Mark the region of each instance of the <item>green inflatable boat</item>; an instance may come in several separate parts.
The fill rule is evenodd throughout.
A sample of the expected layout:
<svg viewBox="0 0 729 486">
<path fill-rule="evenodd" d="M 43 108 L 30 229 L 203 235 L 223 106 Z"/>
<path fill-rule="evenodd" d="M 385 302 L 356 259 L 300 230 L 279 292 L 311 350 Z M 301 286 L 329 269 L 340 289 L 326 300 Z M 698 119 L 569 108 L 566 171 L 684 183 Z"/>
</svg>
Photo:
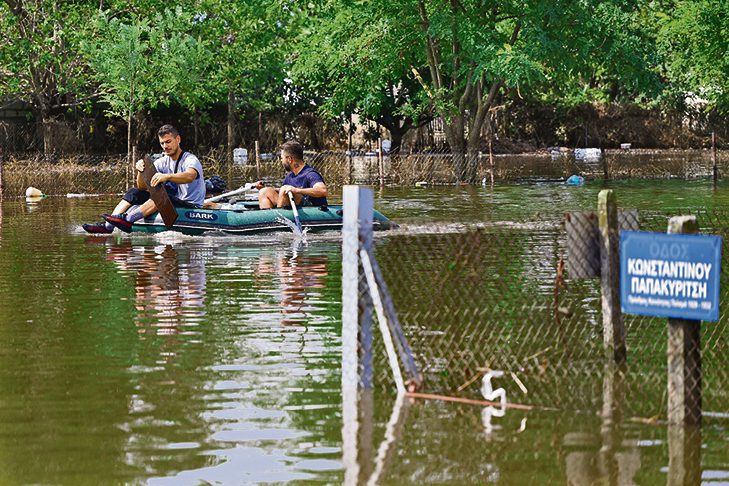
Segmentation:
<svg viewBox="0 0 729 486">
<path fill-rule="evenodd" d="M 200 209 L 176 208 L 178 217 L 171 229 L 166 227 L 160 214 L 156 213 L 133 224 L 132 232 L 156 233 L 166 231 L 176 231 L 189 235 L 199 235 L 213 231 L 220 231 L 230 234 L 241 235 L 277 231 L 291 231 L 294 219 L 293 211 L 289 209 L 259 209 L 258 203 L 237 203 L 230 209 Z M 342 226 L 342 206 L 307 207 L 298 207 L 299 217 L 302 227 L 310 232 L 328 230 L 340 230 Z M 397 226 L 379 212 L 375 210 L 373 216 L 373 230 L 387 230 Z"/>
</svg>

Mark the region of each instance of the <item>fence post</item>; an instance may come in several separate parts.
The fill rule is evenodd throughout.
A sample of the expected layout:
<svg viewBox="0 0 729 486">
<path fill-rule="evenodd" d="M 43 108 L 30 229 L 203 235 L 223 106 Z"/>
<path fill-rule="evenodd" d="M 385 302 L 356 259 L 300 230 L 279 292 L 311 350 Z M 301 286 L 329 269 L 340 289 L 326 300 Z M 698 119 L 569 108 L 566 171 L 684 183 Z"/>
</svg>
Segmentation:
<svg viewBox="0 0 729 486">
<path fill-rule="evenodd" d="M 1 202 L 4 196 L 4 192 L 3 169 L 4 162 L 3 153 L 2 147 L 0 147 L 0 200 Z"/>
<path fill-rule="evenodd" d="M 668 363 L 668 420 L 670 424 L 699 426 L 701 424 L 702 406 L 701 386 L 702 378 L 701 366 L 700 337 L 701 321 L 668 318 L 668 347 L 667 351 Z M 676 216 L 669 220 L 667 234 L 698 234 L 698 226 L 695 216 Z"/>
<path fill-rule="evenodd" d="M 379 183 L 381 187 L 384 186 L 384 162 L 382 146 L 382 139 L 378 137 L 378 163 Z"/>
<path fill-rule="evenodd" d="M 701 475 L 701 429 L 702 407 L 701 384 L 702 380 L 700 342 L 700 321 L 668 318 L 668 339 L 667 350 L 668 372 L 667 399 L 669 463 L 668 484 L 672 486 L 700 484 Z M 699 229 L 695 216 L 679 216 L 669 219 L 667 234 L 697 234 Z"/>
<path fill-rule="evenodd" d="M 621 364 L 625 362 L 626 358 L 625 334 L 620 302 L 620 274 L 618 210 L 615 195 L 612 190 L 601 190 L 598 196 L 598 215 L 600 235 L 600 248 L 603 330 L 603 338 L 606 352 L 611 355 L 616 363 Z"/>
<path fill-rule="evenodd" d="M 372 219 L 374 200 L 372 191 L 355 186 L 348 185 L 343 187 L 342 265 L 342 370 L 343 430 L 343 461 L 345 469 L 345 484 L 358 484 L 359 471 L 357 439 L 359 426 L 358 419 L 359 357 L 358 340 L 362 316 L 369 314 L 371 323 L 371 308 L 369 313 L 363 313 L 366 309 L 360 306 L 360 264 L 359 251 L 361 238 L 364 230 L 372 228 Z"/>
<path fill-rule="evenodd" d="M 716 185 L 718 177 L 717 159 L 716 146 L 716 136 L 714 131 L 712 131 L 711 140 L 711 155 L 712 161 L 713 177 L 713 181 L 714 185 Z"/>
<path fill-rule="evenodd" d="M 260 151 L 259 142 L 257 139 L 255 142 L 255 147 L 256 169 L 256 177 L 259 181 L 261 179 L 260 170 Z"/>
</svg>

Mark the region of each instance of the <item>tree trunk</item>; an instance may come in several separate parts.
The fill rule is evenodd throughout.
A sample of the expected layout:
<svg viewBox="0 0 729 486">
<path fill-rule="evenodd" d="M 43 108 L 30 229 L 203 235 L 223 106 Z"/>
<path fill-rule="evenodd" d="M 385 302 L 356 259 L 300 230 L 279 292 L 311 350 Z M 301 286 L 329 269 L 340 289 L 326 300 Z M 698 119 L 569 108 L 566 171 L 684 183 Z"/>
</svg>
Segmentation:
<svg viewBox="0 0 729 486">
<path fill-rule="evenodd" d="M 475 180 L 475 176 L 469 175 L 469 169 L 466 157 L 466 141 L 464 137 L 464 116 L 461 114 L 456 114 L 451 117 L 450 122 L 443 119 L 445 136 L 453 157 L 453 165 L 456 181 L 460 183 L 467 183 Z"/>
<path fill-rule="evenodd" d="M 197 150 L 199 135 L 199 113 L 197 109 L 195 109 L 193 113 L 194 136 L 194 141 L 193 139 L 195 150 Z"/>
<path fill-rule="evenodd" d="M 235 147 L 235 131 L 236 115 L 235 96 L 232 90 L 229 90 L 228 97 L 227 129 L 227 160 L 230 167 L 233 163 L 233 151 Z"/>
<path fill-rule="evenodd" d="M 47 110 L 43 110 L 41 114 L 42 124 L 43 151 L 45 159 L 48 160 L 52 157 L 54 152 L 52 136 L 53 134 L 53 121 L 50 115 Z"/>
<path fill-rule="evenodd" d="M 133 160 L 132 139 L 132 128 L 133 122 L 131 106 L 128 111 L 127 122 L 127 161 L 125 175 L 126 187 L 127 189 L 131 187 L 130 183 L 131 177 Z"/>
<path fill-rule="evenodd" d="M 133 140 L 132 136 L 133 118 L 131 108 L 128 112 L 127 121 L 127 159 L 130 166 L 133 162 L 132 158 L 133 156 L 132 152 Z"/>
</svg>

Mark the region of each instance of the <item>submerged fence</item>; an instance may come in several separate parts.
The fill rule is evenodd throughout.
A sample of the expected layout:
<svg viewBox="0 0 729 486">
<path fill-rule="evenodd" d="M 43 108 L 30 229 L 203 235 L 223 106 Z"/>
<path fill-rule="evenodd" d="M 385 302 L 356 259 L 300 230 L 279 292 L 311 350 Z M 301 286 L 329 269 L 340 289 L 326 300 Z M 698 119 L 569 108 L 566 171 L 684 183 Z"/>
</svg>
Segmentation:
<svg viewBox="0 0 729 486">
<path fill-rule="evenodd" d="M 510 402 L 539 408 L 593 412 L 604 402 L 604 380 L 620 381 L 621 414 L 640 420 L 667 421 L 667 319 L 623 314 L 627 354 L 624 367 L 615 371 L 615 362 L 604 347 L 600 281 L 573 278 L 564 264 L 568 254 L 564 215 L 540 216 L 536 219 L 478 224 L 458 229 L 445 225 L 425 233 L 400 230 L 386 237 L 386 242 L 375 246 L 374 252 L 396 310 L 397 317 L 422 379 L 421 392 L 484 401 L 484 375 L 494 369 L 502 373 L 493 376 L 492 390 L 503 387 Z M 719 322 L 701 323 L 700 337 L 703 377 L 703 408 L 705 416 L 729 421 L 729 320 L 726 305 L 722 306 Z M 644 231 L 666 232 L 669 217 L 684 214 L 695 214 L 701 233 L 722 235 L 726 246 L 729 212 L 722 209 L 694 209 L 667 214 L 660 211 L 631 211 L 632 225 Z M 393 387 L 386 352 L 374 339 L 374 390 Z M 725 284 L 721 294 L 722 303 L 727 301 L 728 252 L 723 252 L 721 281 Z M 360 307 L 368 301 L 362 275 L 360 278 Z"/>
<path fill-rule="evenodd" d="M 565 180 L 575 173 L 587 179 L 650 178 L 679 178 L 684 179 L 712 176 L 715 164 L 720 178 L 729 166 L 729 153 L 720 152 L 714 158 L 709 150 L 648 152 L 636 150 L 614 150 L 599 153 L 599 157 L 576 157 L 575 153 L 547 152 L 519 155 L 491 155 L 483 153 L 466 156 L 463 165 L 472 182 L 488 185 L 500 181 L 546 181 Z M 49 195 L 61 195 L 69 193 L 121 193 L 133 183 L 130 166 L 125 155 L 81 155 L 48 159 L 37 153 L 6 154 L 2 160 L 4 168 L 5 197 L 20 197 L 28 186 L 36 186 Z M 387 153 L 379 150 L 368 152 L 328 151 L 305 153 L 305 160 L 317 169 L 333 187 L 351 183 L 400 186 L 451 184 L 458 182 L 453 154 L 446 150 L 419 152 L 402 151 Z M 207 178 L 214 175 L 224 178 L 231 189 L 256 179 L 280 181 L 284 173 L 275 147 L 262 147 L 257 152 L 249 150 L 246 158 L 238 158 L 235 164 L 227 164 L 225 151 L 221 150 L 198 154 Z"/>
<path fill-rule="evenodd" d="M 698 397 L 705 427 L 722 429 L 729 421 L 729 320 L 726 305 L 720 306 L 719 322 L 687 321 L 669 324 L 665 318 L 622 314 L 624 353 L 608 345 L 603 320 L 605 316 L 600 279 L 586 279 L 580 261 L 565 265 L 570 255 L 565 214 L 540 215 L 536 218 L 429 228 L 427 232 L 405 228 L 386 235 L 373 245 L 365 211 L 350 209 L 350 218 L 361 217 L 355 228 L 345 226 L 343 238 L 343 421 L 345 484 L 377 484 L 404 426 L 403 400 L 432 399 L 480 406 L 483 431 L 487 437 L 508 420 L 506 414 L 536 412 L 555 413 L 555 419 L 571 415 L 591 416 L 600 421 L 599 436 L 564 435 L 565 448 L 571 440 L 589 440 L 599 453 L 581 455 L 567 466 L 567 474 L 606 480 L 617 476 L 622 448 L 633 423 L 668 425 L 668 476 L 670 484 L 698 484 L 702 476 L 702 433 L 691 416 L 676 421 L 675 406 L 683 407 Z M 729 213 L 722 209 L 691 208 L 684 211 L 624 210 L 620 227 L 665 233 L 670 219 L 682 214 L 693 214 L 701 232 L 722 236 L 725 247 L 728 243 Z M 371 430 L 374 395 L 380 403 L 389 397 L 395 403 L 375 459 Z M 727 303 L 728 252 L 722 251 L 720 302 Z M 394 372 L 392 362 L 397 351 L 414 362 Z M 591 223 L 570 228 L 589 238 L 595 230 Z M 378 338 L 377 327 L 389 329 L 393 343 Z M 373 265 L 382 273 L 382 284 L 369 276 Z M 418 386 L 417 393 L 405 392 L 403 382 Z M 382 301 L 392 298 L 392 310 L 382 310 Z M 527 427 L 525 415 L 519 428 L 510 431 L 516 435 Z M 707 464 L 722 464 L 722 459 L 707 457 Z M 443 417 L 463 409 L 448 407 Z M 592 472 L 593 460 L 600 461 L 600 469 Z M 400 340 L 407 344 L 407 349 L 396 349 Z M 349 202 L 345 194 L 345 215 Z"/>
</svg>

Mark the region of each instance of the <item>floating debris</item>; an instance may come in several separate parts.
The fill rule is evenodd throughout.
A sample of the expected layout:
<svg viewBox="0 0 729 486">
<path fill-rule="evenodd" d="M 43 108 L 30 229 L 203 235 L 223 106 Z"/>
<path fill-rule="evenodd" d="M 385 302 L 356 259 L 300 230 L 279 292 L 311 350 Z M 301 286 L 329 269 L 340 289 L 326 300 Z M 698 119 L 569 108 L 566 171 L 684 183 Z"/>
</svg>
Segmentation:
<svg viewBox="0 0 729 486">
<path fill-rule="evenodd" d="M 45 196 L 45 194 L 39 189 L 31 186 L 26 189 L 25 194 L 26 198 L 40 198 Z"/>
</svg>

